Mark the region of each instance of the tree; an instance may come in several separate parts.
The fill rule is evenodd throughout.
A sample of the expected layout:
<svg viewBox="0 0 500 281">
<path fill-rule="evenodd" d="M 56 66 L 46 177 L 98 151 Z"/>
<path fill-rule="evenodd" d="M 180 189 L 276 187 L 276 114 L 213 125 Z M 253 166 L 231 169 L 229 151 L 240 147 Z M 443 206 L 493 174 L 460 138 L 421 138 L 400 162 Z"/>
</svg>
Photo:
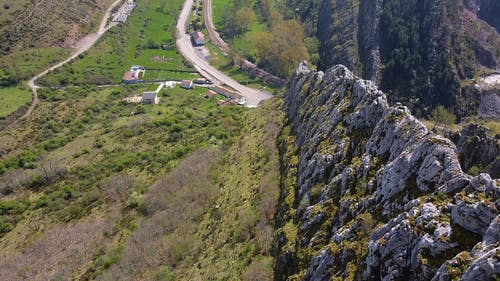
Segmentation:
<svg viewBox="0 0 500 281">
<path fill-rule="evenodd" d="M 235 37 L 242 34 L 247 30 L 249 25 L 257 18 L 253 10 L 250 7 L 244 6 L 235 12 L 234 9 L 226 9 L 223 18 L 224 26 L 222 30 L 223 34 L 231 38 Z"/>
<path fill-rule="evenodd" d="M 439 125 L 451 125 L 455 123 L 456 123 L 456 116 L 452 113 L 448 111 L 445 107 L 440 105 L 431 112 L 430 120 L 434 122 L 434 128 Z"/>
<path fill-rule="evenodd" d="M 113 176 L 107 180 L 101 185 L 104 190 L 104 195 L 106 199 L 113 203 L 117 204 L 121 204 L 125 202 L 129 195 L 132 189 L 136 183 L 135 178 L 129 175 L 125 174 L 118 174 Z"/>
<path fill-rule="evenodd" d="M 305 34 L 303 29 L 299 22 L 295 20 L 289 20 L 285 21 L 282 21 L 278 24 L 269 32 L 264 32 L 256 35 L 253 39 L 257 52 L 257 56 L 261 65 L 277 75 L 288 76 L 297 66 L 300 61 L 309 59 L 309 54 L 304 42 L 305 38 Z"/>
</svg>

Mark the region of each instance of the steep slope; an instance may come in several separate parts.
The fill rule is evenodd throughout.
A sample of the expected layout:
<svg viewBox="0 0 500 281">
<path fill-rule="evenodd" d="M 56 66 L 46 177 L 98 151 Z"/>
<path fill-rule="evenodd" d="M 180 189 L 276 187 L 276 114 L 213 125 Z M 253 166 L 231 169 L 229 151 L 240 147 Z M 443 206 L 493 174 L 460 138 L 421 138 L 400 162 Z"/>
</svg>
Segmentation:
<svg viewBox="0 0 500 281">
<path fill-rule="evenodd" d="M 498 227 L 500 222 L 498 199 L 500 194 L 498 183 L 487 174 L 472 177 L 462 172 L 454 144 L 447 139 L 432 133 L 402 105 L 389 106 L 386 96 L 371 82 L 358 79 L 345 66 L 336 66 L 324 72 L 311 71 L 302 64 L 288 83 L 285 104 L 288 114 L 288 125 L 280 138 L 282 161 L 282 191 L 277 223 L 279 228 L 276 244 L 276 280 L 449 280 L 460 277 L 464 280 L 487 280 L 500 272 Z"/>
<path fill-rule="evenodd" d="M 73 48 L 79 39 L 96 29 L 106 9 L 114 1 L 110 0 L 84 0 L 76 1 L 54 0 L 49 1 L 43 0 L 33 0 L 29 1 L 20 1 L 8 9 L 2 8 L 9 13 L 0 18 L 0 87 L 15 85 L 19 82 L 28 78 L 66 55 L 68 49 Z"/>
<path fill-rule="evenodd" d="M 0 45 L 1 52 L 7 53 L 18 48 L 36 47 L 52 45 L 72 44 L 67 40 L 69 36 L 80 36 L 90 29 L 94 27 L 97 22 L 96 16 L 104 12 L 104 8 L 109 1 L 103 0 L 65 1 L 64 0 L 48 1 L 39 0 L 27 2 L 22 9 L 17 9 L 5 21 L 0 23 L 0 32 L 1 36 Z"/>
<path fill-rule="evenodd" d="M 335 64 L 343 64 L 365 79 L 376 81 L 383 90 L 391 93 L 388 97 L 393 101 L 403 101 L 417 111 L 418 115 L 427 113 L 438 104 L 442 104 L 456 112 L 459 116 L 476 114 L 478 104 L 477 95 L 466 81 L 487 72 L 497 69 L 500 57 L 500 37 L 498 33 L 498 16 L 500 8 L 495 0 L 445 1 L 427 0 L 423 1 L 379 0 L 374 1 L 328 0 L 288 0 L 289 4 L 299 15 L 306 26 L 316 26 L 313 31 L 320 41 L 320 69 L 324 70 Z"/>
</svg>

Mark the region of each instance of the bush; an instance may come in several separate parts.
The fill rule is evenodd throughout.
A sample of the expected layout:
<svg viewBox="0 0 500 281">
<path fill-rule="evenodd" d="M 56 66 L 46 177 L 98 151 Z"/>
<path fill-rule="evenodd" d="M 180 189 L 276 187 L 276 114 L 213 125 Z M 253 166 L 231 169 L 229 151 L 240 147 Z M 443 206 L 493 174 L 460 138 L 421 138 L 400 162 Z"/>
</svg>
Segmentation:
<svg viewBox="0 0 500 281">
<path fill-rule="evenodd" d="M 156 276 L 155 280 L 160 281 L 172 281 L 176 280 L 175 276 L 170 270 L 168 266 L 161 266 Z"/>
<path fill-rule="evenodd" d="M 14 227 L 11 223 L 7 222 L 3 222 L 3 221 L 0 217 L 0 237 L 1 237 L 5 234 L 11 231 Z"/>
<path fill-rule="evenodd" d="M 450 112 L 443 106 L 438 106 L 438 107 L 434 109 L 431 113 L 430 120 L 434 122 L 435 126 L 440 125 L 451 125 L 456 123 L 456 116 Z"/>
<path fill-rule="evenodd" d="M 468 171 L 468 175 L 469 174 L 473 176 L 476 176 L 480 174 L 483 170 L 482 166 L 480 165 L 474 165 L 476 166 L 472 166 Z"/>
<path fill-rule="evenodd" d="M 136 108 L 135 113 L 136 115 L 141 114 L 142 114 L 146 113 L 146 109 L 143 106 L 139 105 Z"/>
<path fill-rule="evenodd" d="M 29 202 L 19 201 L 13 200 L 11 201 L 0 201 L 0 215 L 11 215 L 20 214 L 24 212 L 29 206 Z"/>
<path fill-rule="evenodd" d="M 239 224 L 236 233 L 235 233 L 238 240 L 243 242 L 251 238 L 254 234 L 254 227 L 257 221 L 257 214 L 255 210 L 250 207 L 243 207 L 238 213 L 238 220 Z"/>
<path fill-rule="evenodd" d="M 144 48 L 149 49 L 160 49 L 160 44 L 151 39 L 149 39 L 147 43 L 144 47 Z"/>
<path fill-rule="evenodd" d="M 176 265 L 190 255 L 194 255 L 195 251 L 199 248 L 200 242 L 194 235 L 175 233 L 166 237 L 164 242 L 165 246 L 165 251 L 167 255 L 167 259 L 171 265 Z"/>
</svg>

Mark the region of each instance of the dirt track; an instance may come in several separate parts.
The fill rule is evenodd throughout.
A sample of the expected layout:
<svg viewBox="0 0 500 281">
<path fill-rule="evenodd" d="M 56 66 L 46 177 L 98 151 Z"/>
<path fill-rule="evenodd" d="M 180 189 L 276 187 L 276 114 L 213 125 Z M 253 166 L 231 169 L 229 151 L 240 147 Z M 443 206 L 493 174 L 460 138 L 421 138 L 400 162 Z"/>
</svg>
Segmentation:
<svg viewBox="0 0 500 281">
<path fill-rule="evenodd" d="M 37 89 L 41 88 L 35 84 L 36 80 L 44 76 L 49 72 L 54 70 L 66 64 L 74 59 L 92 47 L 103 34 L 112 27 L 116 25 L 116 23 L 112 22 L 107 26 L 107 22 L 111 14 L 113 8 L 121 2 L 121 0 L 115 0 L 107 10 L 100 24 L 98 32 L 90 34 L 79 40 L 77 44 L 75 49 L 70 57 L 63 61 L 57 64 L 52 66 L 40 73 L 35 76 L 28 82 L 28 86 L 32 89 L 32 104 L 24 115 L 18 119 L 15 123 L 20 120 L 24 119 L 30 116 L 40 101 L 38 96 Z"/>
</svg>

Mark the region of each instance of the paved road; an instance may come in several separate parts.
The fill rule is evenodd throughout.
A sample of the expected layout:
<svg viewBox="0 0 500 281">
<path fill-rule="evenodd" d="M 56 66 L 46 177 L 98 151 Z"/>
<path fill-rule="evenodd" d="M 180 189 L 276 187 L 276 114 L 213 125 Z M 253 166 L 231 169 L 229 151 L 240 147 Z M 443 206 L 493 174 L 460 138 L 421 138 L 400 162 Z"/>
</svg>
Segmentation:
<svg viewBox="0 0 500 281">
<path fill-rule="evenodd" d="M 40 101 L 38 97 L 37 90 L 40 87 L 36 85 L 35 81 L 44 76 L 49 72 L 54 70 L 66 64 L 74 59 L 79 55 L 83 53 L 92 47 L 102 35 L 112 27 L 118 23 L 112 22 L 107 26 L 107 22 L 110 17 L 113 8 L 121 2 L 121 0 L 116 0 L 107 10 L 101 22 L 97 33 L 93 33 L 88 35 L 80 40 L 77 44 L 74 51 L 70 57 L 63 61 L 49 68 L 38 74 L 29 81 L 28 86 L 32 89 L 33 100 L 31 105 L 27 112 L 18 120 L 24 119 L 30 116 L 35 108 L 39 103 Z"/>
<path fill-rule="evenodd" d="M 234 89 L 247 100 L 247 106 L 257 106 L 261 101 L 273 97 L 270 93 L 247 87 L 239 83 L 235 80 L 224 73 L 218 70 L 196 54 L 196 52 L 190 41 L 190 37 L 186 32 L 186 27 L 193 5 L 193 0 L 186 0 L 186 1 L 180 14 L 177 26 L 178 35 L 177 42 L 177 47 L 182 55 L 199 71 L 201 75 L 209 79 L 216 84 L 225 84 Z"/>
</svg>

